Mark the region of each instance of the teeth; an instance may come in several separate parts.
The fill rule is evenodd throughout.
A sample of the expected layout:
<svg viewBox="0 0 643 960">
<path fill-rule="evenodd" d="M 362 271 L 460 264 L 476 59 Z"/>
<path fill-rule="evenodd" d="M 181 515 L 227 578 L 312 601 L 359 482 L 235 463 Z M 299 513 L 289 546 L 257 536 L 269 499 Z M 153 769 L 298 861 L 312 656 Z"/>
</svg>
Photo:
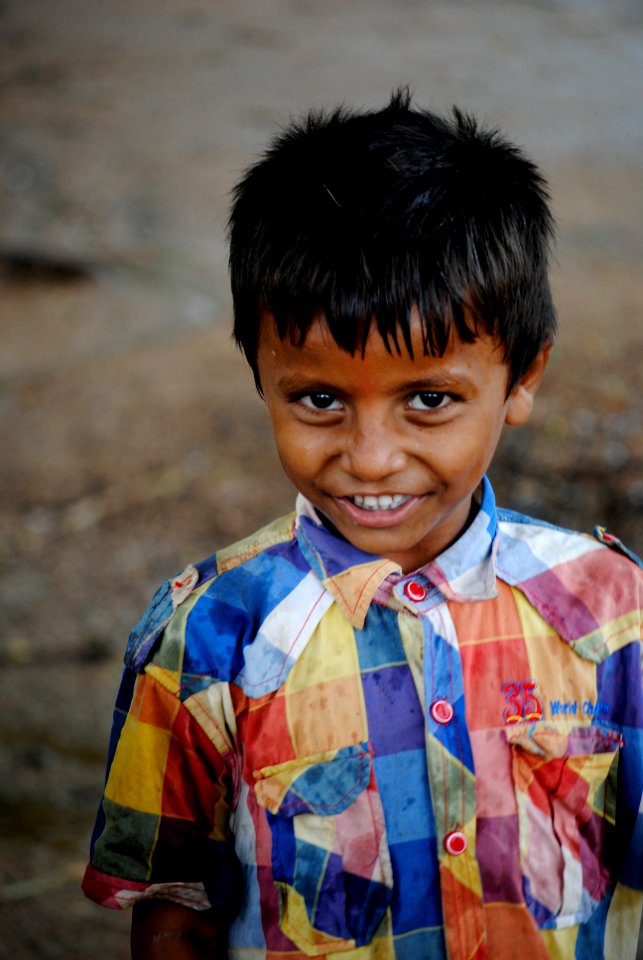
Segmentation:
<svg viewBox="0 0 643 960">
<path fill-rule="evenodd" d="M 405 495 L 397 494 L 395 495 L 385 495 L 379 496 L 365 495 L 367 496 L 356 495 L 351 498 L 354 503 L 362 509 L 373 511 L 383 511 L 395 509 L 410 499 L 410 497 Z"/>
</svg>

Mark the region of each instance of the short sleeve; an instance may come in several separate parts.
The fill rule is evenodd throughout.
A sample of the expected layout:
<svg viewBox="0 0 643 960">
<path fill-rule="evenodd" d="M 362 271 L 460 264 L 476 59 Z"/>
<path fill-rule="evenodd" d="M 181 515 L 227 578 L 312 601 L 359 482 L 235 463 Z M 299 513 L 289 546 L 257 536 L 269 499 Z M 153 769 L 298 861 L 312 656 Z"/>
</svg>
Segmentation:
<svg viewBox="0 0 643 960">
<path fill-rule="evenodd" d="M 126 667 L 116 703 L 110 746 L 106 784 L 91 843 L 91 859 L 82 885 L 86 896 L 107 907 L 122 908 L 148 897 L 163 897 L 197 909 L 220 908 L 228 919 L 235 914 L 242 897 L 242 877 L 229 827 L 229 817 L 234 801 L 236 778 L 233 742 L 226 730 L 226 684 L 214 682 L 221 689 L 208 698 L 211 704 L 219 704 L 220 724 L 215 713 L 210 716 L 208 733 L 181 696 L 177 673 L 151 664 L 140 674 Z"/>
</svg>

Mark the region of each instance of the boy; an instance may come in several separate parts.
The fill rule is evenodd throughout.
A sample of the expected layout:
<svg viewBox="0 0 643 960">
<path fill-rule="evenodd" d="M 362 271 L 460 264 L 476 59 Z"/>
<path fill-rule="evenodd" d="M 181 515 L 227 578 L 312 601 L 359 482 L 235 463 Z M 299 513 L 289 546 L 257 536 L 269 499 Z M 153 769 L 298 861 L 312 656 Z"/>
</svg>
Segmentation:
<svg viewBox="0 0 643 960">
<path fill-rule="evenodd" d="M 552 226 L 543 179 L 519 150 L 456 111 L 450 120 L 415 110 L 402 91 L 381 112 L 314 114 L 279 137 L 237 187 L 231 220 L 231 270 L 236 334 L 266 402 L 284 470 L 299 492 L 296 512 L 185 572 L 162 587 L 130 639 L 111 743 L 109 773 L 84 884 L 86 894 L 109 907 L 133 906 L 133 957 L 283 959 L 325 956 L 359 960 L 435 960 L 635 957 L 640 908 L 643 780 L 639 605 L 640 572 L 634 563 L 595 540 L 496 508 L 486 473 L 504 425 L 526 422 L 550 353 L 556 325 L 546 273 Z"/>
</svg>

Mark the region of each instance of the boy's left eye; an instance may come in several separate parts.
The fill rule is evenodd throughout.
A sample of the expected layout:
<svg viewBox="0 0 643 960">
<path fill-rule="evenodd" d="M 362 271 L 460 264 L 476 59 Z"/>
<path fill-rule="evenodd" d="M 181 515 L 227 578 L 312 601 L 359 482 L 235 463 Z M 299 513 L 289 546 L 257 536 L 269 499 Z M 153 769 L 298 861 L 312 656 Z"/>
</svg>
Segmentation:
<svg viewBox="0 0 643 960">
<path fill-rule="evenodd" d="M 438 392 L 421 392 L 412 396 L 408 405 L 410 409 L 417 410 L 434 410 L 448 405 L 452 398 L 449 394 Z"/>
</svg>

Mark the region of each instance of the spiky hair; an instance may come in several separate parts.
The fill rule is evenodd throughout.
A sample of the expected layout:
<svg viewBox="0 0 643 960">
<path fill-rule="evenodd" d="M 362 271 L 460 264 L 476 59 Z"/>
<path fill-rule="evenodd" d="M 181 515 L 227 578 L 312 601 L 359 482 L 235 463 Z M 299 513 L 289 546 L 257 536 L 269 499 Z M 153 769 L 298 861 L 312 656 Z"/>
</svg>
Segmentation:
<svg viewBox="0 0 643 960">
<path fill-rule="evenodd" d="M 538 352 L 555 335 L 556 321 L 547 274 L 553 229 L 545 182 L 533 163 L 495 129 L 485 129 L 472 117 L 455 108 L 448 117 L 412 107 L 408 89 L 395 91 L 388 106 L 378 111 L 354 112 L 343 107 L 311 113 L 289 125 L 273 139 L 262 158 L 248 170 L 235 188 L 230 223 L 230 270 L 234 309 L 234 336 L 250 363 L 261 390 L 256 362 L 260 324 L 266 312 L 274 316 L 280 336 L 301 343 L 314 319 L 322 315 L 335 341 L 350 353 L 363 348 L 373 323 L 390 349 L 410 349 L 410 310 L 416 305 L 421 316 L 425 351 L 441 356 L 453 329 L 469 343 L 482 331 L 494 335 L 503 346 L 511 387 L 529 367 Z"/>
</svg>

